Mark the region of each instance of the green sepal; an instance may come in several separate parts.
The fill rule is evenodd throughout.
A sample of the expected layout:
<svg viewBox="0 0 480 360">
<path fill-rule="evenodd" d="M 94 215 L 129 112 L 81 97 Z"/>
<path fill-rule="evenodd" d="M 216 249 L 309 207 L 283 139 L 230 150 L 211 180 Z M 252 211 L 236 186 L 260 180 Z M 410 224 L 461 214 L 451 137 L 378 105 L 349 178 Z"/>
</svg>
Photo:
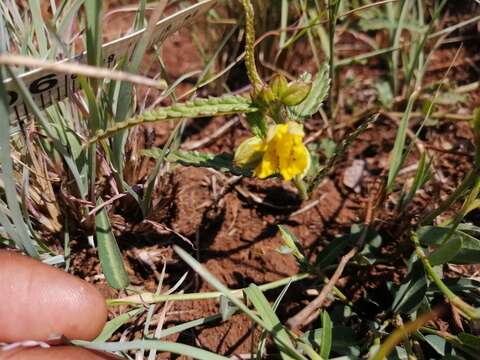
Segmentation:
<svg viewBox="0 0 480 360">
<path fill-rule="evenodd" d="M 261 112 L 253 112 L 251 113 L 247 113 L 246 116 L 248 122 L 251 128 L 251 130 L 254 135 L 259 137 L 263 139 L 266 138 L 268 130 L 268 126 L 264 116 L 263 116 Z"/>
</svg>

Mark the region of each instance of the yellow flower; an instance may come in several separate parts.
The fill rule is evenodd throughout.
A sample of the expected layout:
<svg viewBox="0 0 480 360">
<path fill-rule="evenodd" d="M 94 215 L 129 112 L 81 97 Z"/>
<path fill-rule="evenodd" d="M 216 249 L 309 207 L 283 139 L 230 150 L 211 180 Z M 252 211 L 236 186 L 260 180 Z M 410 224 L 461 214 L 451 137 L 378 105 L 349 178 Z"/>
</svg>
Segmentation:
<svg viewBox="0 0 480 360">
<path fill-rule="evenodd" d="M 275 125 L 269 128 L 267 139 L 262 139 L 258 137 L 253 137 L 246 140 L 240 145 L 235 154 L 235 161 L 237 165 L 241 166 L 254 168 L 254 175 L 263 179 L 275 174 L 280 174 L 285 180 L 289 181 L 296 176 L 305 174 L 310 164 L 310 157 L 308 151 L 303 143 L 304 134 L 302 126 L 295 122 L 289 122 L 285 124 Z"/>
</svg>

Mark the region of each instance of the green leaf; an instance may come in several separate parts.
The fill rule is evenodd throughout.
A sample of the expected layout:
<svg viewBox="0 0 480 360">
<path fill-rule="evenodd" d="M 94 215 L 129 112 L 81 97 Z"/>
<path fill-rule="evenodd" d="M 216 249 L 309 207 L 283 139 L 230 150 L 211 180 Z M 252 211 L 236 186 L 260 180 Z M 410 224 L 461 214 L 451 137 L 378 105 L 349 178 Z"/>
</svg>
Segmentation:
<svg viewBox="0 0 480 360">
<path fill-rule="evenodd" d="M 214 315 L 190 321 L 174 326 L 168 328 L 163 330 L 158 334 L 158 338 L 166 337 L 175 334 L 204 325 L 214 321 L 221 320 L 222 316 L 219 314 Z"/>
<path fill-rule="evenodd" d="M 318 255 L 317 260 L 316 267 L 322 269 L 330 265 L 338 259 L 338 257 L 347 246 L 353 242 L 353 237 L 350 235 L 336 238 L 335 240 L 330 242 Z"/>
<path fill-rule="evenodd" d="M 455 279 L 446 278 L 445 280 L 444 278 L 444 283 L 454 292 L 476 292 L 480 287 L 480 281 L 468 278 L 453 278 Z M 429 291 L 430 291 L 437 288 L 433 285 L 431 290 L 429 287 Z"/>
<path fill-rule="evenodd" d="M 191 152 L 177 150 L 168 155 L 167 160 L 173 163 L 178 163 L 186 166 L 190 166 L 212 168 L 222 172 L 230 173 L 236 175 L 251 176 L 251 170 L 241 168 L 235 165 L 233 161 L 233 156 L 225 153 L 216 155 L 212 154 L 200 153 L 195 151 Z M 150 151 L 149 156 L 155 155 Z"/>
<path fill-rule="evenodd" d="M 480 240 L 470 235 L 460 232 L 458 232 L 454 235 L 458 235 L 461 239 L 461 249 L 451 261 L 452 263 L 457 264 L 480 264 Z"/>
<path fill-rule="evenodd" d="M 436 103 L 442 105 L 454 105 L 462 103 L 464 103 L 468 100 L 468 96 L 466 94 L 462 94 L 458 93 L 451 91 L 453 92 L 447 92 L 439 95 L 436 99 Z"/>
<path fill-rule="evenodd" d="M 143 312 L 144 312 L 144 308 L 138 308 L 122 314 L 112 319 L 106 323 L 100 335 L 97 336 L 94 341 L 97 342 L 101 342 L 106 341 L 111 338 L 112 335 L 122 326 Z"/>
<path fill-rule="evenodd" d="M 289 112 L 292 117 L 298 119 L 303 120 L 310 117 L 317 112 L 318 112 L 322 104 L 326 97 L 327 97 L 330 85 L 329 72 L 329 67 L 327 63 L 324 63 L 321 67 L 316 75 L 315 79 L 313 81 L 311 89 L 305 100 L 301 104 L 294 106 L 288 107 Z"/>
<path fill-rule="evenodd" d="M 8 99 L 5 88 L 3 84 L 3 79 L 2 74 L 3 68 L 0 66 L 0 126 L 2 130 L 0 130 L 0 181 L 3 185 L 4 191 L 10 214 L 11 220 L 4 214 L 0 212 L 0 223 L 7 231 L 9 236 L 19 248 L 25 251 L 31 256 L 36 258 L 40 257 L 29 234 L 28 226 L 23 217 L 17 194 L 14 170 L 10 147 L 10 117 L 6 100 Z"/>
<path fill-rule="evenodd" d="M 395 183 L 396 178 L 405 160 L 405 154 L 406 146 L 405 146 L 410 116 L 416 101 L 418 97 L 418 92 L 415 92 L 410 95 L 406 108 L 404 112 L 397 131 L 394 147 L 391 152 L 390 157 L 390 166 L 388 175 L 387 186 L 387 193 L 391 192 Z"/>
<path fill-rule="evenodd" d="M 366 234 L 364 239 L 365 245 L 356 260 L 360 262 L 360 264 L 371 265 L 375 263 L 379 254 L 383 241 L 382 236 L 373 228 L 369 227 Z M 358 225 L 352 225 L 352 234 L 355 234 L 356 239 L 361 235 L 365 228 L 365 225 L 360 226 Z"/>
<path fill-rule="evenodd" d="M 285 245 L 290 249 L 292 254 L 298 261 L 302 262 L 306 259 L 305 258 L 303 254 L 299 249 L 299 247 L 300 243 L 296 237 L 289 229 L 282 225 L 278 225 L 281 235 Z"/>
<path fill-rule="evenodd" d="M 332 328 L 332 351 L 338 354 L 356 358 L 360 355 L 360 351 L 358 347 L 359 343 L 356 339 L 355 331 L 352 328 L 340 326 L 336 326 Z M 323 329 L 316 329 L 304 333 L 299 339 L 317 349 L 321 349 L 323 336 Z"/>
<path fill-rule="evenodd" d="M 96 214 L 96 237 L 99 256 L 102 269 L 108 282 L 113 288 L 120 289 L 125 288 L 129 283 L 128 276 L 124 266 L 122 255 L 112 231 L 106 210 L 104 208 Z M 99 199 L 98 203 L 99 205 L 103 202 Z"/>
<path fill-rule="evenodd" d="M 97 1 L 93 0 L 85 0 L 85 5 L 84 3 L 86 18 L 87 19 L 86 24 L 87 52 L 88 64 L 94 66 L 100 66 L 102 50 L 102 28 L 101 24 L 102 14 L 102 2 Z"/>
<path fill-rule="evenodd" d="M 447 243 L 443 246 L 450 245 L 450 251 L 455 251 L 455 253 L 447 253 L 448 248 L 442 251 L 446 254 L 443 260 L 448 258 L 448 262 L 455 264 L 476 264 L 480 263 L 480 240 L 466 232 L 467 231 L 476 232 L 476 230 L 467 224 L 460 224 L 458 228 L 451 234 L 451 229 L 446 227 L 430 226 L 423 226 L 417 230 L 417 234 L 421 243 L 426 246 L 438 247 L 447 240 Z"/>
<path fill-rule="evenodd" d="M 237 310 L 237 307 L 233 305 L 232 304 L 226 297 L 222 295 L 219 300 L 219 309 L 221 316 L 222 321 L 226 321 L 230 319 Z"/>
<path fill-rule="evenodd" d="M 257 359 L 262 359 L 264 356 L 268 333 L 266 330 L 263 330 L 260 337 L 258 344 L 259 342 L 259 344 L 257 348 Z M 276 299 L 272 307 L 273 312 L 276 312 L 280 304 L 287 292 L 291 284 L 291 282 L 289 282 L 289 283 L 285 285 L 281 292 Z"/>
<path fill-rule="evenodd" d="M 88 143 L 91 144 L 110 137 L 132 127 L 147 123 L 187 118 L 198 118 L 245 113 L 258 112 L 258 108 L 254 106 L 249 98 L 239 96 L 228 95 L 220 97 L 200 98 L 182 103 L 176 103 L 170 106 L 164 107 L 159 107 L 152 110 L 146 111 L 141 114 L 123 121 L 118 121 L 111 127 L 104 130 L 98 130 L 95 136 L 89 139 Z"/>
<path fill-rule="evenodd" d="M 449 234 L 450 230 L 448 228 L 436 226 L 423 226 L 418 229 L 416 233 L 421 244 L 425 246 L 439 245 L 439 244 L 443 243 Z"/>
<path fill-rule="evenodd" d="M 480 352 L 480 337 L 476 336 L 463 332 L 458 335 L 458 337 L 462 342 L 464 345 L 477 352 Z"/>
<path fill-rule="evenodd" d="M 427 161 L 427 157 L 426 152 L 422 152 L 415 176 L 415 177 L 407 194 L 403 197 L 401 201 L 401 205 L 403 208 L 412 201 L 418 190 L 430 179 L 431 175 L 431 160 Z"/>
<path fill-rule="evenodd" d="M 430 262 L 433 266 L 447 263 L 455 257 L 459 252 L 462 247 L 462 240 L 459 236 L 455 236 L 450 239 L 444 244 L 440 245 L 435 251 L 428 256 Z"/>
<path fill-rule="evenodd" d="M 266 321 L 260 317 L 232 293 L 232 291 L 223 284 L 216 278 L 204 267 L 188 253 L 178 246 L 174 246 L 174 250 L 183 261 L 184 261 L 197 273 L 214 288 L 220 292 L 252 320 L 263 328 L 270 332 L 274 336 L 276 341 L 282 343 L 282 351 L 288 351 L 289 355 L 299 360 L 303 360 L 306 359 L 293 348 L 291 350 L 288 344 L 283 343 L 282 339 L 276 337 L 276 329 L 272 328 L 271 323 Z"/>
<path fill-rule="evenodd" d="M 252 133 L 257 136 L 261 138 L 266 138 L 268 129 L 268 127 L 264 117 L 263 117 L 262 113 L 257 111 L 257 112 L 246 113 L 246 117 L 251 128 Z"/>
<path fill-rule="evenodd" d="M 399 346 L 396 346 L 392 351 L 387 358 L 387 360 L 407 360 L 409 359 L 408 354 L 405 349 Z"/>
<path fill-rule="evenodd" d="M 447 341 L 441 337 L 436 335 L 425 335 L 424 340 L 440 355 L 445 356 L 446 354 L 446 348 L 448 345 Z"/>
<path fill-rule="evenodd" d="M 274 341 L 279 349 L 282 359 L 288 360 L 293 358 L 283 351 L 286 345 L 292 350 L 294 347 L 289 335 L 285 328 L 281 324 L 279 319 L 273 311 L 264 294 L 255 284 L 251 284 L 244 292 L 263 320 L 272 329 L 272 333 L 274 336 Z M 278 340 L 282 341 L 279 344 Z"/>
<path fill-rule="evenodd" d="M 381 104 L 384 108 L 389 109 L 392 105 L 394 101 L 394 97 L 392 91 L 392 89 L 389 82 L 385 81 L 381 81 L 377 83 L 376 82 L 375 86 L 378 96 L 378 98 Z"/>
<path fill-rule="evenodd" d="M 415 254 L 410 259 L 408 265 L 408 274 L 397 291 L 391 308 L 396 313 L 410 314 L 418 308 L 425 296 L 427 289 L 427 278 L 422 264 Z"/>
<path fill-rule="evenodd" d="M 188 356 L 186 357 L 202 360 L 228 360 L 229 358 L 195 347 L 179 343 L 150 340 L 136 340 L 128 342 L 92 342 L 77 340 L 71 342 L 79 346 L 95 350 L 111 352 L 137 350 L 141 349 L 146 350 L 153 350 Z"/>
<path fill-rule="evenodd" d="M 336 153 L 337 145 L 335 141 L 329 138 L 322 138 L 320 142 L 320 148 L 326 159 L 329 160 L 334 157 L 335 153 Z"/>
<path fill-rule="evenodd" d="M 328 313 L 329 312 L 323 311 L 322 314 L 322 335 L 320 351 L 320 356 L 324 359 L 328 359 L 332 348 L 332 322 Z"/>
</svg>

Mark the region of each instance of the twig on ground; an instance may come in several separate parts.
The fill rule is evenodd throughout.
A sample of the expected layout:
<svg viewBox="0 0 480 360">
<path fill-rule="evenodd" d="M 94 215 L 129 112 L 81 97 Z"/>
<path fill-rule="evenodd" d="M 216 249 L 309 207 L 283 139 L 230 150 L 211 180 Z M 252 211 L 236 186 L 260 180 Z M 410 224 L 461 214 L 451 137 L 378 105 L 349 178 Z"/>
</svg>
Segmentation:
<svg viewBox="0 0 480 360">
<path fill-rule="evenodd" d="M 323 288 L 319 295 L 308 305 L 298 313 L 287 321 L 287 325 L 293 330 L 298 329 L 301 325 L 305 325 L 309 323 L 315 319 L 318 315 L 317 310 L 321 308 L 328 295 L 329 295 L 340 278 L 348 262 L 357 254 L 358 248 L 355 247 L 342 257 L 336 270 L 334 274 L 328 282 Z"/>
<path fill-rule="evenodd" d="M 230 120 L 219 128 L 209 136 L 204 137 L 200 140 L 196 141 L 192 141 L 186 142 L 182 145 L 182 149 L 191 151 L 202 147 L 210 143 L 225 134 L 227 131 L 238 123 L 240 118 L 238 116 L 232 120 Z"/>
</svg>

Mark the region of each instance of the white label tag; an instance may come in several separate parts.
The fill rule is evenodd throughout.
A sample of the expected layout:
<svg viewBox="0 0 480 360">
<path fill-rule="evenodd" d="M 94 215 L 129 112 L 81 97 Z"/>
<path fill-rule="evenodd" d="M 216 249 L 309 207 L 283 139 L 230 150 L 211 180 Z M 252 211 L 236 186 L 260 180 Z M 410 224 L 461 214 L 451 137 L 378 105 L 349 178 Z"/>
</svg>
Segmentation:
<svg viewBox="0 0 480 360">
<path fill-rule="evenodd" d="M 76 75 L 57 73 L 49 69 L 44 69 L 40 68 L 25 73 L 19 76 L 29 90 L 35 102 L 42 110 L 66 98 L 71 94 L 79 90 L 80 84 L 76 79 Z M 217 0 L 206 0 L 178 12 L 159 21 L 156 25 L 150 41 L 151 44 L 160 44 L 169 36 L 177 31 L 185 25 L 191 23 L 193 19 L 211 9 Z M 146 29 L 142 29 L 118 39 L 102 45 L 104 59 L 103 63 L 105 67 L 112 68 L 117 62 L 125 56 L 129 58 L 132 54 L 136 45 Z M 10 78 L 4 82 L 9 99 L 9 108 L 11 116 L 15 117 L 19 119 L 29 114 L 28 109 L 14 83 Z M 69 59 L 65 59 L 59 62 L 77 62 L 82 63 L 86 62 L 86 51 Z"/>
</svg>

